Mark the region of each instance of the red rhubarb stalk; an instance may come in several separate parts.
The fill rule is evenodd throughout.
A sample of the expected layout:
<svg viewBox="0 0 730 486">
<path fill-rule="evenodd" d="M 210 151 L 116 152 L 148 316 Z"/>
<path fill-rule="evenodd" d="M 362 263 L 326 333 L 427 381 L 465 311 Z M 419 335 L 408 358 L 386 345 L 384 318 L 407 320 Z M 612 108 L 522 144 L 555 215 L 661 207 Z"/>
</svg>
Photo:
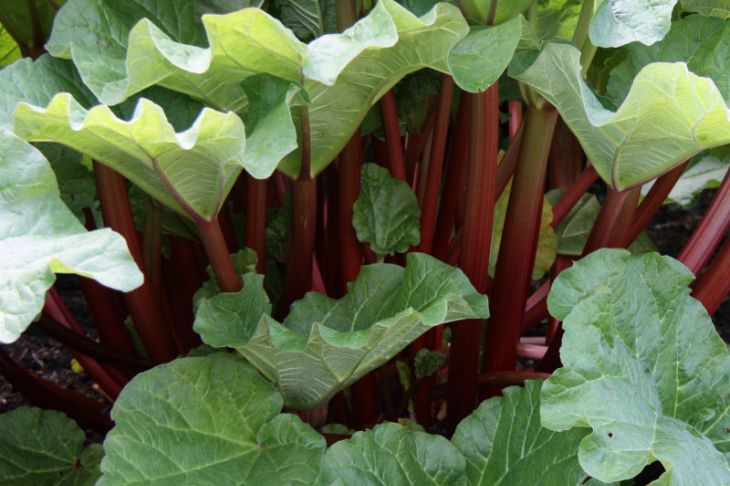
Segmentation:
<svg viewBox="0 0 730 486">
<path fill-rule="evenodd" d="M 496 269 L 492 295 L 490 299 L 491 317 L 487 327 L 484 355 L 484 370 L 488 372 L 513 370 L 516 362 L 516 348 L 522 328 L 524 310 L 528 295 L 537 247 L 544 194 L 548 156 L 558 112 L 549 106 L 541 108 L 530 106 L 524 122 L 524 134 L 518 163 L 512 185 Z"/>
<path fill-rule="evenodd" d="M 583 251 L 584 255 L 592 252 L 600 248 L 611 247 L 622 247 L 626 235 L 635 216 L 640 195 L 640 186 L 626 191 L 618 191 L 610 189 L 596 219 Z"/>
<path fill-rule="evenodd" d="M 693 296 L 699 300 L 705 307 L 710 315 L 714 314 L 730 290 L 730 237 L 728 237 L 716 256 L 703 274 L 696 282 L 694 287 Z"/>
<path fill-rule="evenodd" d="M 390 172 L 393 177 L 406 182 L 406 168 L 397 113 L 397 106 L 392 91 L 388 91 L 383 97 L 380 102 L 384 127 Z"/>
<path fill-rule="evenodd" d="M 485 92 L 468 97 L 471 108 L 471 131 L 466 196 L 465 218 L 459 265 L 479 292 L 486 292 L 488 273 L 494 206 L 496 197 L 496 185 L 499 127 L 499 95 L 497 82 Z M 452 328 L 448 381 L 449 409 L 449 422 L 452 429 L 475 408 L 477 396 L 477 378 L 479 370 L 479 346 L 483 321 L 479 320 L 463 321 Z"/>
</svg>

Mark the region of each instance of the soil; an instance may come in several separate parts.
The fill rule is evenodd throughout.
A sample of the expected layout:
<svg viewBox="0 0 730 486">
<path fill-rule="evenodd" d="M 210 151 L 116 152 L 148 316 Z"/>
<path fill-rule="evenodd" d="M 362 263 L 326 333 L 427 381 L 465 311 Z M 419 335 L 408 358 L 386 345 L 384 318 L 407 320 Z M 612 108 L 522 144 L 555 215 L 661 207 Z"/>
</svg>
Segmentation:
<svg viewBox="0 0 730 486">
<path fill-rule="evenodd" d="M 11 345 L 3 345 L 2 349 L 26 368 L 57 384 L 73 389 L 100 400 L 105 400 L 96 390 L 93 383 L 85 374 L 74 372 L 71 368 L 72 356 L 61 344 L 31 327 L 18 341 Z M 713 190 L 704 192 L 698 205 L 689 211 L 675 205 L 664 206 L 656 216 L 647 231 L 660 253 L 676 256 L 706 209 L 711 199 Z M 57 288 L 66 302 L 84 327 L 93 335 L 93 329 L 88 314 L 83 296 L 78 286 L 76 276 L 60 276 L 57 282 Z M 14 391 L 11 386 L 0 375 L 0 413 L 11 410 L 28 402 L 23 395 Z M 717 329 L 726 342 L 730 342 L 730 298 L 726 298 L 723 304 L 713 317 Z"/>
</svg>

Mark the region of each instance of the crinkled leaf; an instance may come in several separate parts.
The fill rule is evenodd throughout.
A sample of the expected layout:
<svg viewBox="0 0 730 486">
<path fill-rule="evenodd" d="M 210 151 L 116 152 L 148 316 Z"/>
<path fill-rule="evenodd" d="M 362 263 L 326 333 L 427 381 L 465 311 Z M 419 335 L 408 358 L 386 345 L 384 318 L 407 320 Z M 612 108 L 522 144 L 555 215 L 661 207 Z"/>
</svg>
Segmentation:
<svg viewBox="0 0 730 486">
<path fill-rule="evenodd" d="M 22 56 L 19 48 L 16 42 L 4 27 L 0 23 L 0 69 L 4 66 L 8 65 L 21 58 Z"/>
<path fill-rule="evenodd" d="M 232 262 L 235 269 L 238 274 L 243 276 L 249 273 L 255 273 L 258 259 L 256 252 L 249 248 L 245 248 L 231 255 Z M 208 266 L 206 270 L 208 279 L 194 295 L 193 300 L 194 307 L 197 309 L 201 301 L 212 297 L 220 293 L 220 289 L 212 267 Z"/>
<path fill-rule="evenodd" d="M 730 2 L 727 0 L 680 0 L 680 3 L 683 10 L 693 12 L 697 12 L 706 16 L 712 16 L 724 19 L 730 18 Z"/>
<path fill-rule="evenodd" d="M 310 97 L 309 111 L 312 145 L 315 149 L 312 155 L 312 175 L 321 172 L 337 155 L 363 120 L 374 103 L 407 74 L 425 68 L 448 73 L 447 58 L 448 52 L 468 31 L 468 26 L 457 7 L 442 2 L 420 19 L 392 0 L 383 0 L 378 2 L 370 14 L 341 35 L 326 35 L 309 44 L 307 62 L 304 68 L 306 91 Z M 279 168 L 291 177 L 299 176 L 300 153 L 296 151 L 284 158 Z"/>
<path fill-rule="evenodd" d="M 439 94 L 441 74 L 429 69 L 423 69 L 407 76 L 394 86 L 393 93 L 396 101 L 400 128 L 402 133 L 411 133 L 419 131 L 423 126 L 427 118 L 429 106 L 429 98 Z M 379 106 L 375 105 L 371 111 L 380 112 Z M 365 126 L 361 130 L 365 136 Z M 382 126 L 382 118 L 378 121 Z"/>
<path fill-rule="evenodd" d="M 510 387 L 502 390 L 502 396 L 484 401 L 477 410 L 459 423 L 451 441 L 466 458 L 466 469 L 469 485 L 505 486 L 535 484 L 556 485 L 581 485 L 586 476 L 578 462 L 578 445 L 587 432 L 579 429 L 565 432 L 554 432 L 542 427 L 540 421 L 540 395 L 542 381 L 525 381 L 524 388 Z"/>
<path fill-rule="evenodd" d="M 446 355 L 440 352 L 423 348 L 417 352 L 414 358 L 414 367 L 416 378 L 419 379 L 431 376 L 446 362 Z"/>
<path fill-rule="evenodd" d="M 661 40 L 669 32 L 673 9 L 678 0 L 603 0 L 598 7 L 591 22 L 589 32 L 590 38 L 593 44 L 600 47 L 618 47 L 636 41 L 649 45 Z"/>
<path fill-rule="evenodd" d="M 75 422 L 59 412 L 31 407 L 21 407 L 0 416 L 0 486 L 92 486 L 99 477 L 99 463 L 104 452 L 97 443 L 84 448 L 85 433 Z"/>
<path fill-rule="evenodd" d="M 370 430 L 363 432 L 356 432 L 350 439 L 338 442 L 327 450 L 321 474 L 316 484 L 321 485 L 435 485 L 466 485 L 464 458 L 459 452 L 446 438 L 417 431 L 412 431 L 394 423 L 382 423 Z"/>
<path fill-rule="evenodd" d="M 469 92 L 482 92 L 498 80 L 509 64 L 522 39 L 536 47 L 537 43 L 532 30 L 521 15 L 507 22 L 496 26 L 487 27 L 483 26 L 474 27 L 471 32 L 454 47 L 449 54 L 448 60 L 449 68 L 458 86 Z"/>
<path fill-rule="evenodd" d="M 325 447 L 324 438 L 294 415 L 281 414 L 282 399 L 273 386 L 260 376 L 253 367 L 236 356 L 226 353 L 218 353 L 202 357 L 182 358 L 137 375 L 124 389 L 114 405 L 112 416 L 116 425 L 108 434 L 104 443 L 106 455 L 100 466 L 103 474 L 98 486 L 142 484 L 247 485 L 254 484 L 312 484 L 319 471 Z"/>
<path fill-rule="evenodd" d="M 34 62 L 29 59 L 20 60 L 12 65 L 0 70 L 0 127 L 11 129 L 13 122 L 13 115 L 19 102 L 25 102 L 40 106 L 46 106 L 56 94 L 63 92 L 71 93 L 78 102 L 87 107 L 95 103 L 94 97 L 85 87 L 72 63 L 44 55 Z"/>
<path fill-rule="evenodd" d="M 406 183 L 391 176 L 389 170 L 371 162 L 362 166 L 361 192 L 353 207 L 353 224 L 359 241 L 368 242 L 375 253 L 382 256 L 407 251 L 409 245 L 417 245 L 420 241 L 420 210 L 416 196 L 411 187 Z"/>
<path fill-rule="evenodd" d="M 641 184 L 671 169 L 702 150 L 730 143 L 730 112 L 718 89 L 710 79 L 699 77 L 689 72 L 684 64 L 654 63 L 643 68 L 636 77 L 628 95 L 616 112 L 604 108 L 582 79 L 578 50 L 568 44 L 547 44 L 531 65 L 525 66 L 526 57 L 513 64 L 511 75 L 535 89 L 559 110 L 569 128 L 574 132 L 599 175 L 614 188 L 622 190 Z"/>
<path fill-rule="evenodd" d="M 167 188 L 162 178 L 164 176 L 190 208 L 202 218 L 210 219 L 218 212 L 244 164 L 245 130 L 241 119 L 233 113 L 223 113 L 207 108 L 202 111 L 192 126 L 187 131 L 176 133 L 161 107 L 146 99 L 140 99 L 131 121 L 120 120 L 106 105 L 99 105 L 87 111 L 68 94 L 58 94 L 45 109 L 22 103 L 16 109 L 15 132 L 30 141 L 50 141 L 62 143 L 115 169 L 157 200 L 182 214 L 186 215 Z"/>
<path fill-rule="evenodd" d="M 15 341 L 42 309 L 46 292 L 55 282 L 55 273 L 73 273 L 94 279 L 106 286 L 123 291 L 130 291 L 141 285 L 143 278 L 129 253 L 125 240 L 119 235 L 108 229 L 88 232 L 62 202 L 53 172 L 47 161 L 39 151 L 6 130 L 0 127 L 0 253 L 3 257 L 0 263 L 0 342 L 8 343 Z"/>
<path fill-rule="evenodd" d="M 611 68 L 606 89 L 606 96 L 611 103 L 618 106 L 628 93 L 636 74 L 645 66 L 653 62 L 686 62 L 689 70 L 698 75 L 711 78 L 715 83 L 726 101 L 730 103 L 730 26 L 725 20 L 697 15 L 691 15 L 674 22 L 671 30 L 663 40 L 650 47 L 637 44 L 626 46 L 624 58 L 617 66 Z"/>
<path fill-rule="evenodd" d="M 347 295 L 338 300 L 313 292 L 293 304 L 290 315 L 280 324 L 265 313 L 261 316 L 251 314 L 241 315 L 236 308 L 266 309 L 268 301 L 260 278 L 247 278 L 243 292 L 228 295 L 238 296 L 237 305 L 233 303 L 234 297 L 217 296 L 203 302 L 214 319 L 196 319 L 195 327 L 205 342 L 234 347 L 279 388 L 288 406 L 307 409 L 315 406 L 389 360 L 415 339 L 432 327 L 444 323 L 466 319 L 485 318 L 488 314 L 486 297 L 479 295 L 462 272 L 425 254 L 409 253 L 407 268 L 389 264 L 376 264 L 363 267 L 357 279 L 349 285 Z M 229 343 L 219 337 L 228 335 Z"/>
<path fill-rule="evenodd" d="M 653 253 L 632 257 L 624 250 L 603 249 L 590 255 L 559 275 L 547 300 L 551 314 L 562 321 L 565 332 L 561 349 L 562 368 L 556 371 L 543 386 L 541 410 L 542 425 L 552 430 L 565 430 L 575 427 L 590 427 L 593 431 L 580 443 L 579 461 L 588 474 L 604 482 L 632 478 L 649 463 L 659 459 L 666 471 L 657 484 L 687 485 L 706 484 L 727 484 L 730 480 L 730 469 L 723 453 L 730 451 L 727 431 L 730 424 L 730 354 L 702 305 L 690 295 L 688 284 L 694 279 L 690 271 L 676 260 Z"/>
<path fill-rule="evenodd" d="M 261 0 L 226 0 L 222 2 L 207 0 L 180 0 L 173 3 L 162 0 L 137 0 L 125 2 L 110 0 L 69 0 L 58 13 L 47 49 L 53 56 L 72 59 L 89 89 L 105 104 L 114 105 L 147 87 L 157 84 L 188 94 L 220 108 L 235 108 L 246 100 L 240 88 L 219 78 L 189 74 L 189 80 L 183 75 L 176 75 L 176 64 L 189 68 L 198 74 L 210 56 L 209 50 L 203 47 L 210 38 L 206 36 L 206 20 L 201 18 L 202 14 L 222 14 L 247 7 L 261 5 Z M 222 29 L 217 35 L 230 33 L 238 29 L 244 31 L 253 27 L 252 22 L 235 22 L 232 18 L 229 25 L 218 25 Z M 263 46 L 275 44 L 277 39 L 269 39 L 270 43 Z M 255 8 L 247 11 L 265 14 Z M 219 16 L 211 15 L 213 25 Z M 246 52 L 246 46 L 241 46 L 241 52 Z M 262 23 L 256 28 L 265 29 Z"/>
<path fill-rule="evenodd" d="M 556 258 L 557 239 L 554 231 L 552 227 L 552 207 L 546 197 L 543 203 L 535 262 L 532 274 L 532 279 L 537 279 L 543 276 L 551 267 Z M 494 218 L 491 243 L 491 252 L 489 272 L 493 277 L 496 268 L 496 263 L 500 248 L 501 238 L 503 233 L 507 210 L 511 189 L 511 181 L 496 202 L 494 212 Z"/>
<path fill-rule="evenodd" d="M 336 11 L 335 4 L 336 0 L 274 0 L 274 4 L 279 8 L 281 21 L 296 34 L 301 39 L 306 41 L 320 36 L 325 33 L 336 32 L 337 28 L 336 23 Z"/>
<path fill-rule="evenodd" d="M 698 201 L 700 195 L 703 190 L 718 187 L 730 167 L 730 147 L 725 146 L 702 153 L 691 160 L 687 168 L 672 189 L 665 203 L 676 203 L 686 208 L 690 207 Z M 647 194 L 652 185 L 651 183 L 642 187 L 642 194 Z"/>
</svg>

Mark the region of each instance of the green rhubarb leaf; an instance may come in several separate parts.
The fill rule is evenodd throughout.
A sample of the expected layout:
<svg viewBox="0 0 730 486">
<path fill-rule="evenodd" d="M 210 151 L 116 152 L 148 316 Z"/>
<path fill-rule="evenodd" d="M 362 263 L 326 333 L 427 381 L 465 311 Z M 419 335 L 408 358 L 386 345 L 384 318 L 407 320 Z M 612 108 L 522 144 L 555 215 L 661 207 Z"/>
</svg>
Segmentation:
<svg viewBox="0 0 730 486">
<path fill-rule="evenodd" d="M 552 206 L 546 197 L 543 202 L 535 262 L 532 274 L 532 279 L 539 279 L 550 270 L 556 257 L 557 239 L 552 226 Z M 491 245 L 491 252 L 489 272 L 493 277 L 495 271 L 506 217 L 508 204 L 511 191 L 511 181 L 495 203 Z"/>
<path fill-rule="evenodd" d="M 447 322 L 488 317 L 487 297 L 479 295 L 461 271 L 424 254 L 409 253 L 406 268 L 390 264 L 376 264 L 363 267 L 357 279 L 349 285 L 347 296 L 336 300 L 313 292 L 293 304 L 289 315 L 282 324 L 271 318 L 266 311 L 269 307 L 262 278 L 246 277 L 244 289 L 236 294 L 221 294 L 202 302 L 194 327 L 206 343 L 216 346 L 233 347 L 279 388 L 288 406 L 309 409 L 324 401 L 393 357 L 415 339 L 434 326 Z M 250 313 L 239 309 L 256 309 Z"/>
<path fill-rule="evenodd" d="M 92 171 L 84 162 L 83 157 L 80 153 L 58 144 L 38 143 L 37 147 L 49 162 L 56 176 L 61 198 L 66 205 L 83 224 L 85 220 L 84 209 L 93 208 L 96 200 L 96 186 Z"/>
<path fill-rule="evenodd" d="M 291 29 L 299 38 L 306 41 L 318 37 L 323 34 L 337 31 L 335 0 L 274 0 L 274 4 L 279 8 L 280 13 L 280 17 L 284 25 Z"/>
<path fill-rule="evenodd" d="M 388 169 L 371 162 L 362 166 L 361 192 L 353 207 L 353 224 L 359 241 L 369 243 L 373 251 L 381 257 L 390 254 L 407 252 L 409 245 L 417 245 L 420 241 L 420 210 L 416 196 L 411 187 L 405 182 L 392 177 Z"/>
<path fill-rule="evenodd" d="M 705 152 L 692 159 L 680 178 L 672 189 L 665 203 L 675 203 L 686 208 L 693 206 L 699 199 L 701 192 L 706 189 L 718 188 L 730 168 L 730 147 L 725 146 Z M 642 193 L 647 193 L 652 186 L 648 184 L 642 187 Z"/>
<path fill-rule="evenodd" d="M 627 95 L 634 78 L 643 67 L 653 62 L 686 62 L 689 70 L 698 75 L 711 78 L 723 96 L 726 102 L 730 102 L 730 25 L 722 19 L 691 15 L 674 22 L 668 35 L 660 42 L 650 47 L 639 44 L 633 44 L 626 47 L 625 59 L 610 71 L 606 92 L 607 98 L 617 107 Z"/>
<path fill-rule="evenodd" d="M 541 412 L 543 426 L 556 431 L 588 427 L 593 431 L 581 441 L 579 452 L 581 467 L 593 477 L 606 482 L 632 478 L 649 463 L 659 459 L 666 471 L 655 485 L 730 484 L 730 468 L 724 454 L 730 452 L 727 430 L 730 425 L 730 354 L 702 305 L 690 295 L 691 272 L 676 260 L 653 253 L 631 257 L 627 251 L 603 249 L 590 255 L 560 274 L 553 285 L 548 301 L 551 315 L 563 321 L 564 334 L 561 351 L 562 368 L 556 371 L 543 386 Z"/>
<path fill-rule="evenodd" d="M 680 3 L 683 10 L 691 12 L 697 12 L 703 15 L 718 17 L 724 19 L 730 18 L 730 2 L 727 0 L 680 0 Z"/>
<path fill-rule="evenodd" d="M 636 77 L 629 93 L 616 112 L 604 108 L 582 79 L 578 50 L 568 44 L 547 44 L 537 57 L 526 55 L 512 64 L 512 76 L 533 88 L 558 109 L 569 128 L 574 132 L 599 175 L 614 188 L 622 190 L 642 184 L 673 168 L 702 150 L 730 143 L 730 127 L 729 110 L 720 92 L 710 79 L 699 77 L 688 71 L 685 64 L 653 63 L 643 68 Z M 526 67 L 531 56 L 535 61 Z"/>
<path fill-rule="evenodd" d="M 75 422 L 59 412 L 31 407 L 21 407 L 0 416 L 0 486 L 93 486 L 99 476 L 99 463 L 104 452 L 99 444 L 92 444 L 84 449 L 85 433 Z"/>
<path fill-rule="evenodd" d="M 441 73 L 428 69 L 424 69 L 413 73 L 402 79 L 392 90 L 396 101 L 400 128 L 402 133 L 412 133 L 420 131 L 426 121 L 429 111 L 429 98 L 438 95 L 440 88 Z M 379 106 L 374 106 L 372 111 L 379 111 Z M 364 126 L 362 131 L 365 136 Z"/>
<path fill-rule="evenodd" d="M 555 432 L 542 427 L 540 423 L 540 393 L 543 382 L 527 380 L 523 388 L 510 387 L 503 390 L 502 396 L 484 401 L 475 412 L 460 422 L 451 441 L 466 458 L 466 469 L 469 485 L 505 486 L 535 484 L 558 485 L 581 485 L 586 477 L 578 461 L 578 447 L 581 440 L 587 435 L 586 431 L 579 429 L 563 432 Z"/>
<path fill-rule="evenodd" d="M 0 71 L 0 127 L 12 129 L 13 115 L 19 102 L 26 102 L 40 106 L 46 106 L 57 93 L 68 92 L 80 103 L 87 107 L 95 103 L 94 97 L 85 87 L 72 63 L 44 55 L 34 62 L 29 59 L 20 60 Z"/>
<path fill-rule="evenodd" d="M 596 196 L 589 194 L 585 194 L 578 202 L 571 211 L 555 229 L 555 233 L 557 238 L 557 253 L 565 255 L 578 256 L 582 255 L 591 231 L 600 211 L 601 205 Z"/>
<path fill-rule="evenodd" d="M 461 454 L 446 438 L 417 431 L 412 431 L 394 423 L 382 423 L 370 430 L 353 434 L 351 439 L 336 442 L 326 453 L 321 474 L 316 484 L 321 485 L 433 485 L 466 485 L 465 462 Z"/>
<path fill-rule="evenodd" d="M 528 44 L 533 48 L 540 48 L 531 28 L 521 15 L 507 22 L 496 26 L 487 27 L 481 26 L 472 28 L 471 33 L 459 42 L 451 51 L 448 58 L 449 68 L 458 86 L 469 92 L 482 92 L 498 80 L 509 64 L 521 42 Z"/>
<path fill-rule="evenodd" d="M 310 98 L 309 113 L 312 147 L 312 175 L 319 173 L 334 159 L 366 116 L 371 106 L 386 92 L 407 74 L 426 68 L 448 73 L 447 58 L 449 51 L 468 31 L 468 27 L 458 8 L 442 2 L 425 15 L 419 18 L 392 0 L 380 0 L 368 16 L 340 35 L 325 35 L 309 44 L 307 61 L 304 67 L 305 82 L 304 87 Z M 284 159 L 278 168 L 291 177 L 299 177 L 300 151 L 295 151 Z"/>
<path fill-rule="evenodd" d="M 446 355 L 440 352 L 423 348 L 417 352 L 414 358 L 414 369 L 416 378 L 420 379 L 432 376 L 446 361 Z"/>
<path fill-rule="evenodd" d="M 87 111 L 67 93 L 54 96 L 47 108 L 21 103 L 16 110 L 15 132 L 29 141 L 49 141 L 61 143 L 87 155 L 115 169 L 157 200 L 184 215 L 188 215 L 173 196 L 168 187 L 174 188 L 185 205 L 201 218 L 210 219 L 218 212 L 244 164 L 245 129 L 241 119 L 233 113 L 223 113 L 207 108 L 202 111 L 193 125 L 187 131 L 176 133 L 161 107 L 146 99 L 140 99 L 131 121 L 120 120 L 106 105 L 99 105 Z"/>
<path fill-rule="evenodd" d="M 22 57 L 20 50 L 16 42 L 4 27 L 0 23 L 0 69 L 4 66 L 11 64 Z"/>
<path fill-rule="evenodd" d="M 240 12 L 240 17 L 230 18 L 227 24 L 218 23 L 219 15 L 208 15 L 201 20 L 202 14 L 222 14 L 247 7 L 261 5 L 261 0 L 226 0 L 222 2 L 207 0 L 180 0 L 173 3 L 162 0 L 136 0 L 129 2 L 119 2 L 112 0 L 69 0 L 57 14 L 52 34 L 46 47 L 52 55 L 73 60 L 87 86 L 105 104 L 114 105 L 155 83 L 187 94 L 222 109 L 240 107 L 246 100 L 238 83 L 225 82 L 220 70 L 210 76 L 201 75 L 213 57 L 221 55 L 220 48 L 214 45 L 213 52 L 203 47 L 215 37 L 233 35 L 237 30 L 244 39 L 249 29 L 260 29 L 262 42 L 259 52 L 265 51 L 265 46 L 276 50 L 278 39 L 267 37 L 271 22 L 260 22 L 266 14 L 256 9 L 247 9 Z M 258 54 L 242 43 L 236 51 L 224 56 L 250 52 L 249 57 Z M 276 63 L 276 56 L 268 57 L 264 54 L 257 58 L 264 64 Z M 220 28 L 213 33 L 209 32 L 211 25 Z M 189 68 L 187 76 L 178 70 Z"/>
<path fill-rule="evenodd" d="M 236 272 L 246 278 L 246 274 L 255 273 L 258 259 L 256 252 L 249 248 L 245 248 L 231 255 L 231 259 Z M 208 266 L 206 270 L 208 276 L 208 280 L 204 282 L 200 289 L 199 288 L 194 295 L 193 300 L 194 307 L 196 310 L 203 300 L 208 299 L 220 293 L 220 289 L 212 267 Z M 257 320 L 260 315 L 255 317 Z"/>
<path fill-rule="evenodd" d="M 589 29 L 590 39 L 595 46 L 602 47 L 618 47 L 636 41 L 649 45 L 661 40 L 669 32 L 671 23 L 672 13 L 677 0 L 601 0 L 596 10 Z"/>
<path fill-rule="evenodd" d="M 535 16 L 531 23 L 535 32 L 540 40 L 568 40 L 572 39 L 580 12 L 582 4 L 584 0 L 537 0 Z"/>
<path fill-rule="evenodd" d="M 203 357 L 181 358 L 137 375 L 123 390 L 111 411 L 116 425 L 108 434 L 104 443 L 106 455 L 101 464 L 102 477 L 98 486 L 145 484 L 232 485 L 269 484 L 311 485 L 319 472 L 325 448 L 324 438 L 293 414 L 281 414 L 282 399 L 273 386 L 260 376 L 253 367 L 236 356 L 226 353 L 215 353 Z"/>
<path fill-rule="evenodd" d="M 119 235 L 108 229 L 87 232 L 73 214 L 62 202 L 54 174 L 48 162 L 39 151 L 4 128 L 0 128 L 0 252 L 3 256 L 0 266 L 0 342 L 7 343 L 15 341 L 41 311 L 45 300 L 45 293 L 55 282 L 55 273 L 73 273 L 96 280 L 102 284 L 121 291 L 130 291 L 142 284 L 143 278 L 129 253 L 125 240 Z"/>
</svg>

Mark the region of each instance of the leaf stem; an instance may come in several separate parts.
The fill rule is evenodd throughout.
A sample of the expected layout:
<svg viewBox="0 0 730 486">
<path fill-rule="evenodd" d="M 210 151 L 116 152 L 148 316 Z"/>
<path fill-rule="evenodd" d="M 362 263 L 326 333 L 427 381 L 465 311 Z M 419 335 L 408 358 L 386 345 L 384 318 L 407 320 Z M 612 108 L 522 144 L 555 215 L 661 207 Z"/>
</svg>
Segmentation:
<svg viewBox="0 0 730 486">
<path fill-rule="evenodd" d="M 494 83 L 486 92 L 468 96 L 471 107 L 471 132 L 470 136 L 465 215 L 459 265 L 479 293 L 486 292 L 487 284 L 496 188 L 499 133 L 499 97 L 498 84 Z M 483 320 L 470 320 L 453 327 L 452 332 L 448 380 L 449 388 L 449 424 L 452 429 L 475 408 L 477 395 L 477 379 L 482 326 Z"/>
<path fill-rule="evenodd" d="M 730 171 L 728 171 L 724 178 L 704 216 L 693 232 L 690 238 L 677 258 L 682 261 L 696 276 L 705 265 L 730 227 Z"/>
<path fill-rule="evenodd" d="M 549 105 L 542 108 L 530 106 L 525 119 L 522 147 L 510 194 L 490 302 L 492 313 L 487 329 L 484 353 L 484 370 L 488 372 L 513 370 L 516 362 L 516 346 L 519 341 L 534 263 L 540 226 L 548 157 L 558 112 Z"/>
<path fill-rule="evenodd" d="M 392 91 L 388 91 L 383 97 L 380 102 L 385 134 L 390 172 L 393 177 L 406 182 L 406 171 L 405 162 L 398 119 L 397 108 L 394 96 Z"/>
<path fill-rule="evenodd" d="M 158 299 L 149 283 L 145 281 L 138 289 L 125 294 L 125 301 L 145 348 L 153 362 L 160 363 L 174 359 L 178 353 L 169 331 L 170 327 L 164 320 Z M 94 160 L 94 171 L 103 217 L 107 226 L 119 233 L 125 238 L 131 254 L 140 269 L 144 269 L 144 261 L 138 237 L 133 223 L 131 210 L 125 180 L 122 176 L 113 170 L 99 163 Z"/>
<path fill-rule="evenodd" d="M 640 195 L 640 188 L 638 187 L 625 191 L 618 191 L 610 189 L 602 206 L 583 250 L 583 254 L 586 255 L 600 248 L 611 247 L 622 247 L 630 225 L 635 216 Z"/>
<path fill-rule="evenodd" d="M 726 237 L 724 244 L 701 277 L 695 282 L 693 296 L 699 300 L 705 307 L 710 315 L 714 314 L 730 291 L 730 247 L 730 237 Z"/>
<path fill-rule="evenodd" d="M 556 228 L 571 211 L 576 204 L 599 177 L 592 165 L 588 164 L 586 167 L 553 208 L 553 217 L 551 225 Z"/>
<path fill-rule="evenodd" d="M 572 43 L 580 50 L 582 50 L 588 35 L 590 25 L 594 12 L 594 0 L 583 0 L 581 8 L 577 22 L 572 39 Z"/>
</svg>

